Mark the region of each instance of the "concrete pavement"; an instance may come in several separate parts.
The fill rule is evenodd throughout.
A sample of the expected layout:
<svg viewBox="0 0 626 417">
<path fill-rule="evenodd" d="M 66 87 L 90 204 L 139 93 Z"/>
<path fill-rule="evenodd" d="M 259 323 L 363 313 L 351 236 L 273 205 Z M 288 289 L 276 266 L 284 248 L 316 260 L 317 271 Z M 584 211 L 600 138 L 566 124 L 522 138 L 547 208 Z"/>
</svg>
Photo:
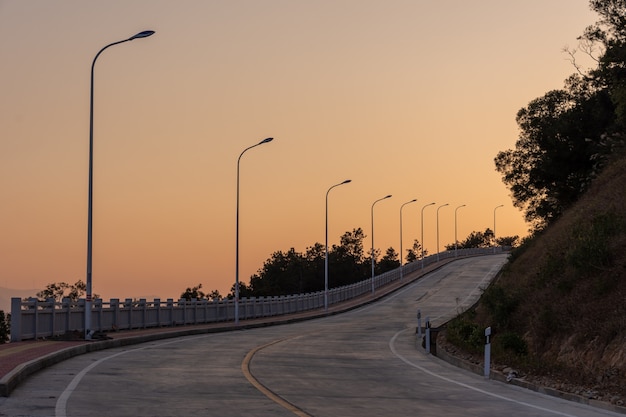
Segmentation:
<svg viewBox="0 0 626 417">
<path fill-rule="evenodd" d="M 80 375 L 87 369 L 98 363 L 98 372 L 90 376 L 90 381 L 76 382 L 76 389 L 92 387 L 99 395 L 65 393 L 32 391 L 31 401 L 41 401 L 41 409 L 53 399 L 57 404 L 56 416 L 76 415 L 76 410 L 85 410 L 79 415 L 166 415 L 173 401 L 179 401 L 178 416 L 200 411 L 209 404 L 216 409 L 205 410 L 204 415 L 338 415 L 342 416 L 409 415 L 420 409 L 419 415 L 429 415 L 433 406 L 445 415 L 503 415 L 502 405 L 494 405 L 490 396 L 484 393 L 502 389 L 498 383 L 470 377 L 460 385 L 450 385 L 449 380 L 461 380 L 454 368 L 447 369 L 416 346 L 414 308 L 424 304 L 434 323 L 443 322 L 471 304 L 477 295 L 450 279 L 451 270 L 444 268 L 424 278 L 413 290 L 396 287 L 385 292 L 386 299 L 346 315 L 335 316 L 337 311 L 318 314 L 326 319 L 302 323 L 310 317 L 281 318 L 299 325 L 256 329 L 273 324 L 266 321 L 244 323 L 245 332 L 231 332 L 207 339 L 206 333 L 235 329 L 230 326 L 203 327 L 176 332 L 168 329 L 118 337 L 102 342 L 80 342 L 65 349 L 74 350 L 100 343 L 110 343 L 113 350 L 85 356 L 85 360 L 72 360 L 55 372 L 45 372 L 62 386 L 68 386 L 70 375 Z M 526 401 L 516 400 L 503 403 L 525 416 L 548 415 L 544 409 L 530 407 Z M 614 415 L 609 413 L 579 414 L 575 405 L 567 405 L 558 416 Z M 354 309 L 384 295 L 380 290 L 375 297 L 366 297 L 350 306 L 343 306 L 344 311 Z M 10 401 L 0 398 L 0 415 L 15 415 Z M 295 408 L 290 409 L 261 391 L 261 386 Z M 467 414 L 468 410 L 479 411 L 477 400 L 487 411 L 482 414 Z M 440 388 L 433 389 L 435 378 L 444 381 Z M 129 347 L 140 340 L 146 343 L 140 347 Z M 487 283 L 474 283 L 474 291 Z M 27 381 L 24 394 L 31 392 Z M 160 340 L 166 337 L 178 337 L 170 341 Z M 64 394 L 72 401 L 61 401 Z M 151 360 L 160 361 L 156 369 Z M 241 369 L 249 383 L 242 379 Z M 198 335 L 182 339 L 182 335 Z M 464 269 L 468 270 L 473 267 L 468 263 Z M 109 411 L 101 414 L 105 405 Z"/>
</svg>

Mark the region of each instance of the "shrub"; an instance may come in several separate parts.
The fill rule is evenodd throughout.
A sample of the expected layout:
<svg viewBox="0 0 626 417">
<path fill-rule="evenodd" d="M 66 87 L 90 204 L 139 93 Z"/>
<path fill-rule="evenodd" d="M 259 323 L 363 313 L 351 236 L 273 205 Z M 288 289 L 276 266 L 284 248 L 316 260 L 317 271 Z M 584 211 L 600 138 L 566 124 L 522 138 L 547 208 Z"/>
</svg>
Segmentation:
<svg viewBox="0 0 626 417">
<path fill-rule="evenodd" d="M 494 338 L 494 344 L 497 343 L 502 350 L 511 352 L 518 356 L 526 356 L 528 353 L 528 347 L 526 341 L 520 336 L 516 333 L 512 332 L 506 332 L 497 336 L 497 338 Z"/>
<path fill-rule="evenodd" d="M 481 352 L 484 345 L 484 330 L 480 328 L 478 324 L 473 323 L 465 319 L 461 316 L 458 317 L 450 321 L 446 327 L 446 337 L 449 342 L 459 347 L 472 352 Z"/>
<path fill-rule="evenodd" d="M 506 328 L 508 325 L 512 315 L 516 309 L 520 301 L 512 294 L 503 287 L 494 283 L 486 289 L 483 293 L 481 300 L 482 305 L 484 305 L 490 314 L 496 326 L 502 328 Z"/>
<path fill-rule="evenodd" d="M 586 274 L 596 271 L 605 269 L 611 266 L 613 261 L 613 256 L 609 247 L 610 238 L 620 232 L 623 228 L 623 221 L 620 217 L 613 213 L 609 213 L 599 215 L 591 219 L 590 222 L 580 224 L 573 230 L 570 242 L 570 249 L 567 255 L 568 262 L 577 270 L 581 273 Z"/>
</svg>

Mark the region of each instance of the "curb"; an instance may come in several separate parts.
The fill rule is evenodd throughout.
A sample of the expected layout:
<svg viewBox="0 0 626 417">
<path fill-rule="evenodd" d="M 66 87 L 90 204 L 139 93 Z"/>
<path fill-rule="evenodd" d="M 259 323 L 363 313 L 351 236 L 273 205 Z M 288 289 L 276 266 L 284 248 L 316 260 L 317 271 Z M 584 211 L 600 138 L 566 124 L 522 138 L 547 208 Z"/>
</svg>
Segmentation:
<svg viewBox="0 0 626 417">
<path fill-rule="evenodd" d="M 626 414 L 626 407 L 612 404 L 608 402 L 591 399 L 586 398 L 582 396 L 535 384 L 519 378 L 515 378 L 508 380 L 506 375 L 498 371 L 490 370 L 489 379 L 505 384 L 513 385 L 549 396 L 563 399 L 569 401 L 587 405 L 597 408 L 622 414 Z M 482 364 L 475 364 L 453 356 L 443 349 L 438 349 L 435 357 L 454 366 L 468 371 L 478 375 L 483 376 L 484 368 Z"/>
</svg>

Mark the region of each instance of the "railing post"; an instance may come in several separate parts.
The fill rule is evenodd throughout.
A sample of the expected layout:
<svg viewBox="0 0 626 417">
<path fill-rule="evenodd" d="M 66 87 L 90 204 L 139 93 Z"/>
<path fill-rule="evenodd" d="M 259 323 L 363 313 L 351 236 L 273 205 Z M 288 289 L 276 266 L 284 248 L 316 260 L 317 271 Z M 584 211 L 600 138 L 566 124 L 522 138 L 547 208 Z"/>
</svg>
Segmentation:
<svg viewBox="0 0 626 417">
<path fill-rule="evenodd" d="M 167 301 L 167 305 L 169 313 L 169 321 L 168 326 L 173 326 L 174 322 L 174 302 L 172 298 L 168 298 Z"/>
<path fill-rule="evenodd" d="M 155 315 L 156 327 L 161 327 L 161 303 L 160 298 L 155 298 L 153 302 L 153 305 L 155 309 Z"/>
<path fill-rule="evenodd" d="M 34 337 L 35 341 L 38 337 L 38 324 L 39 320 L 38 316 L 39 312 L 38 299 L 36 298 L 30 297 L 29 300 L 33 305 L 34 312 L 33 317 L 34 318 L 33 323 L 33 333 Z"/>
<path fill-rule="evenodd" d="M 128 309 L 128 328 L 130 331 L 133 327 L 133 306 L 132 299 L 126 297 L 125 301 L 125 305 Z"/>
<path fill-rule="evenodd" d="M 103 322 L 102 318 L 103 316 L 103 300 L 100 298 L 98 298 L 93 300 L 93 305 L 97 313 L 98 321 L 97 327 L 94 329 L 98 331 L 103 331 L 102 321 Z M 92 328 L 94 327 L 92 323 Z"/>
<path fill-rule="evenodd" d="M 49 298 L 45 300 L 51 306 L 51 310 L 50 331 L 50 335 L 52 338 L 55 334 L 56 310 L 55 299 L 53 298 Z"/>
<path fill-rule="evenodd" d="M 64 319 L 65 324 L 64 326 L 63 333 L 67 333 L 70 329 L 71 323 L 71 299 L 68 297 L 66 297 L 61 300 L 62 306 L 62 311 L 64 312 L 65 316 L 65 321 Z"/>
<path fill-rule="evenodd" d="M 119 329 L 120 310 L 119 299 L 110 299 L 110 307 L 112 311 L 113 316 L 112 321 L 112 329 L 115 330 Z"/>
<path fill-rule="evenodd" d="M 146 299 L 143 298 L 139 300 L 139 307 L 141 308 L 142 314 L 142 322 L 140 328 L 144 328 L 144 330 L 147 326 L 147 304 Z"/>
<path fill-rule="evenodd" d="M 22 340 L 21 336 L 22 322 L 22 318 L 21 311 L 22 303 L 21 298 L 17 297 L 13 297 L 11 300 L 11 321 L 10 325 L 11 337 L 11 342 L 18 342 Z"/>
<path fill-rule="evenodd" d="M 186 299 L 182 298 L 181 297 L 178 301 L 178 306 L 181 307 L 182 305 L 182 316 L 183 314 L 182 321 L 182 325 L 185 325 L 187 321 L 187 304 Z"/>
</svg>

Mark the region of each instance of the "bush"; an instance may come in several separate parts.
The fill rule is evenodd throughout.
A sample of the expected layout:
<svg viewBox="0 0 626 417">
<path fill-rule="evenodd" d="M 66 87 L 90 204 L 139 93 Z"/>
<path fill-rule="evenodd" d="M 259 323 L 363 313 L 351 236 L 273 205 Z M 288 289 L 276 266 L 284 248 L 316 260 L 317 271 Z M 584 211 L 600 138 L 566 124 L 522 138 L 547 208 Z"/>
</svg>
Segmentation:
<svg viewBox="0 0 626 417">
<path fill-rule="evenodd" d="M 454 345 L 469 351 L 472 352 L 478 352 L 482 351 L 484 344 L 484 330 L 480 328 L 478 324 L 473 323 L 460 316 L 450 321 L 446 327 L 446 337 L 448 341 Z"/>
<path fill-rule="evenodd" d="M 593 218 L 587 223 L 580 224 L 573 230 L 570 242 L 570 247 L 567 257 L 569 263 L 577 270 L 583 274 L 589 274 L 593 272 L 604 270 L 612 265 L 613 261 L 613 255 L 609 246 L 610 238 L 621 232 L 623 228 L 623 221 L 619 216 L 614 213 L 608 213 L 599 215 Z"/>
<path fill-rule="evenodd" d="M 497 327 L 504 328 L 508 327 L 509 322 L 519 303 L 519 301 L 510 291 L 499 285 L 493 284 L 484 291 L 481 300 L 481 302 L 492 316 L 494 323 Z"/>
<path fill-rule="evenodd" d="M 494 344 L 497 343 L 502 350 L 511 352 L 518 356 L 526 356 L 528 353 L 528 347 L 526 341 L 520 336 L 516 333 L 512 332 L 505 332 L 494 339 Z"/>
</svg>

